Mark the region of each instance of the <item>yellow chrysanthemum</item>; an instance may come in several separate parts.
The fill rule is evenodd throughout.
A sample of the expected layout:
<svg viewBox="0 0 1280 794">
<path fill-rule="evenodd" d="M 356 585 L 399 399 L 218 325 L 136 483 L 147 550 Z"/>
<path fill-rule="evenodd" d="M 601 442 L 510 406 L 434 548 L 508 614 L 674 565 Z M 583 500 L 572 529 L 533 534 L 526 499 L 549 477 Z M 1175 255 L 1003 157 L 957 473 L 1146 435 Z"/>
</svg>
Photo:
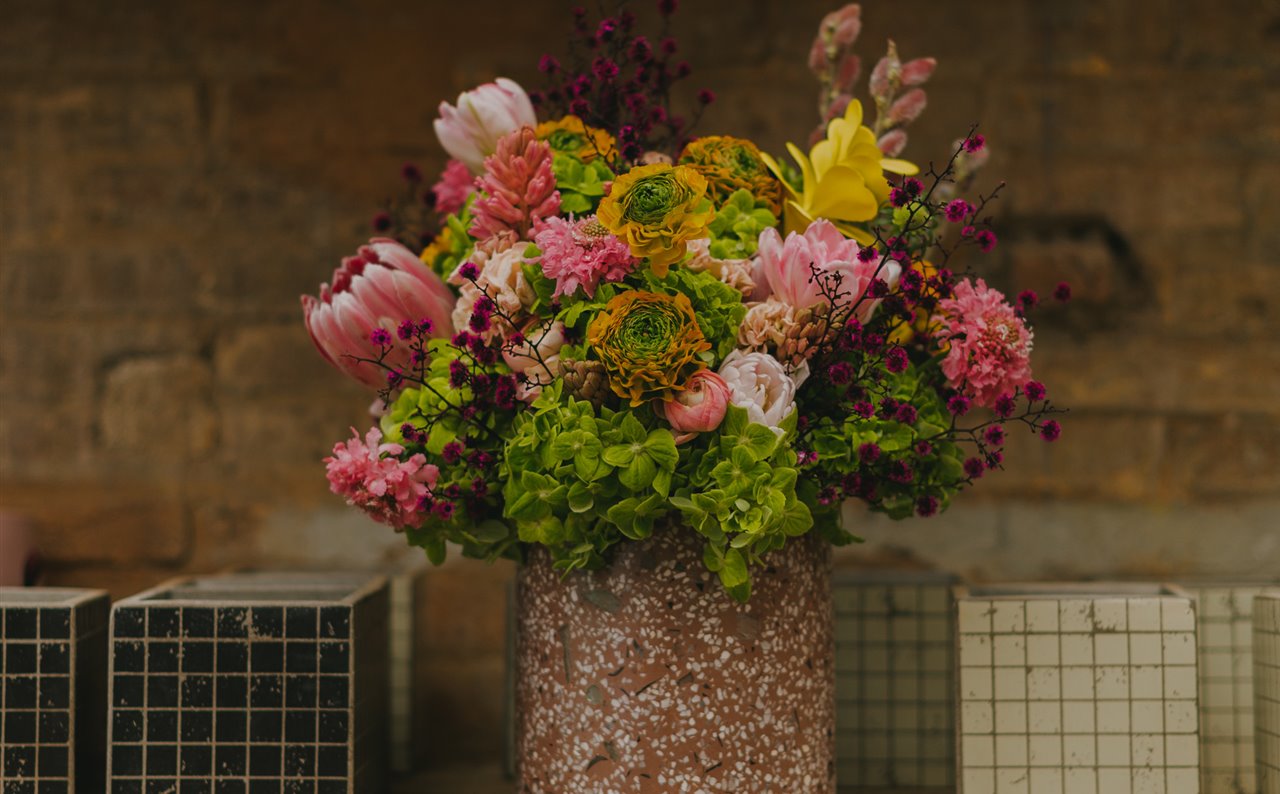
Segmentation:
<svg viewBox="0 0 1280 794">
<path fill-rule="evenodd" d="M 588 126 L 576 115 L 567 115 L 558 120 L 540 123 L 535 130 L 536 138 L 547 142 L 554 151 L 570 155 L 585 163 L 590 163 L 598 157 L 611 159 L 615 152 L 616 142 L 613 136 L 604 130 Z"/>
<path fill-rule="evenodd" d="M 816 143 L 807 157 L 793 144 L 787 144 L 788 150 L 799 166 L 803 179 L 802 190 L 798 192 L 790 185 L 785 186 L 791 198 L 786 203 L 784 215 L 784 231 L 801 233 L 818 217 L 830 219 L 847 235 L 865 244 L 873 242 L 871 234 L 851 224 L 874 219 L 888 198 L 890 189 L 884 172 L 906 175 L 918 173 L 917 166 L 907 161 L 883 157 L 872 130 L 862 124 L 863 114 L 860 102 L 850 101 L 845 115 L 830 122 L 825 139 Z M 782 169 L 768 154 L 761 154 L 770 169 L 781 179 Z"/>
<path fill-rule="evenodd" d="M 616 296 L 595 316 L 588 329 L 588 344 L 604 366 L 613 392 L 629 401 L 633 408 L 649 399 L 669 397 L 671 392 L 684 390 L 688 378 L 707 366 L 698 356 L 711 348 L 700 330 L 690 300 L 683 294 L 670 295 L 641 291 L 627 291 Z"/>
<path fill-rule="evenodd" d="M 615 179 L 609 194 L 601 202 L 597 210 L 597 218 L 610 232 L 627 242 L 634 257 L 648 257 L 654 273 L 660 277 L 665 277 L 671 264 L 683 258 L 687 249 L 687 241 L 708 236 L 707 226 L 714 216 L 714 210 L 706 199 L 707 180 L 690 166 L 659 163 L 636 167 Z"/>
<path fill-rule="evenodd" d="M 716 206 L 720 206 L 731 194 L 740 189 L 746 189 L 758 200 L 766 202 L 770 211 L 776 216 L 782 212 L 782 183 L 770 171 L 757 146 L 749 140 L 727 136 L 706 136 L 690 142 L 679 156 L 679 163 L 693 167 L 709 181 L 709 194 Z"/>
</svg>

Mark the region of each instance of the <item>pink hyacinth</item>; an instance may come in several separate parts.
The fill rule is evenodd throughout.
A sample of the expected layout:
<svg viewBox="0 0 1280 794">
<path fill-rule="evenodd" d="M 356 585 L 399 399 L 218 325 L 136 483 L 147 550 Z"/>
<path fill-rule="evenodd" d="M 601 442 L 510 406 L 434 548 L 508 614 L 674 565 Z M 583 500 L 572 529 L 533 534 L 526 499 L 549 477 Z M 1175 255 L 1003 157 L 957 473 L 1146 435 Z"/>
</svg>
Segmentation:
<svg viewBox="0 0 1280 794">
<path fill-rule="evenodd" d="M 351 440 L 336 444 L 331 457 L 325 458 L 327 476 L 334 493 L 345 497 L 350 505 L 359 506 L 377 521 L 401 529 L 420 525 L 426 517 L 425 509 L 439 476 L 438 466 L 427 464 L 423 453 L 414 454 L 407 460 L 398 459 L 405 449 L 399 444 L 381 443 L 382 433 L 376 426 L 370 429 L 363 440 L 353 427 Z"/>
<path fill-rule="evenodd" d="M 879 255 L 864 262 L 859 259 L 860 246 L 853 240 L 847 238 L 827 219 L 817 219 L 803 234 L 789 233 L 784 241 L 775 229 L 769 228 L 760 233 L 758 248 L 763 283 L 758 284 L 757 295 L 764 294 L 798 309 L 813 307 L 828 300 L 823 294 L 822 286 L 840 293 L 839 301 L 842 305 L 858 303 L 856 318 L 863 323 L 867 321 L 880 301 L 865 296 L 873 278 L 879 278 L 890 288 L 896 285 L 901 269 L 897 262 L 889 261 L 881 265 Z M 838 274 L 840 278 L 838 287 L 835 278 Z"/>
<path fill-rule="evenodd" d="M 474 179 L 471 173 L 464 163 L 455 159 L 450 159 L 437 182 L 431 189 L 435 200 L 435 209 L 442 214 L 452 214 L 462 209 L 467 199 L 475 190 Z"/>
<path fill-rule="evenodd" d="M 942 364 L 942 370 L 951 386 L 971 398 L 978 405 L 991 408 L 1001 396 L 1013 394 L 1017 388 L 1031 379 L 1030 356 L 1033 334 L 1000 292 L 987 286 L 981 278 L 975 284 L 965 280 L 956 285 L 953 298 L 941 301 L 938 306 L 943 318 L 942 335 L 951 347 Z"/>
<path fill-rule="evenodd" d="M 594 216 L 576 221 L 548 217 L 533 237 L 541 253 L 541 264 L 544 274 L 557 282 L 554 295 L 572 295 L 580 286 L 588 297 L 593 297 L 599 282 L 620 282 L 637 264 L 627 244 L 608 232 Z"/>
<path fill-rule="evenodd" d="M 472 206 L 474 220 L 469 232 L 482 242 L 495 236 L 529 239 L 529 233 L 544 219 L 555 216 L 559 212 L 560 200 L 552 168 L 553 154 L 548 144 L 537 140 L 532 128 L 524 127 L 503 137 L 497 144 L 497 150 L 484 161 L 485 173 L 475 181 L 482 194 Z"/>
<path fill-rule="evenodd" d="M 392 239 L 376 238 L 358 250 L 356 255 L 345 258 L 333 275 L 332 284 L 321 284 L 319 298 L 308 295 L 301 296 L 305 324 L 317 349 L 337 369 L 372 388 L 387 386 L 386 371 L 374 364 L 356 360 L 376 358 L 379 351 L 371 340 L 371 333 L 378 329 L 385 330 L 393 347 L 384 360 L 387 366 L 403 370 L 410 365 L 411 350 L 407 341 L 399 339 L 394 332 L 403 321 L 431 320 L 433 336 L 447 337 L 453 334 L 451 315 L 456 299 L 449 287 L 408 249 Z"/>
</svg>

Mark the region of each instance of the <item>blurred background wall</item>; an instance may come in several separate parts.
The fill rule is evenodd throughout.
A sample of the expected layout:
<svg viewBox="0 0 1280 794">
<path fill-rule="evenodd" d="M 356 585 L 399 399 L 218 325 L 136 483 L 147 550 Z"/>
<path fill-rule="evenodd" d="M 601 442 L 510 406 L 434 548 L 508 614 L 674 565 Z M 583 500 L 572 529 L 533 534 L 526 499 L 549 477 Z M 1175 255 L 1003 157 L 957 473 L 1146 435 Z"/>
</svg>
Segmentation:
<svg viewBox="0 0 1280 794">
<path fill-rule="evenodd" d="M 118 598 L 173 574 L 243 565 L 377 565 L 410 556 L 394 534 L 359 517 L 328 492 L 320 460 L 351 426 L 364 427 L 369 396 L 325 366 L 304 333 L 298 301 L 369 234 L 368 219 L 398 189 L 400 163 L 416 160 L 431 175 L 444 163 L 430 126 L 438 101 L 500 74 L 538 88 L 537 56 L 562 50 L 570 3 L 313 0 L 0 0 L 0 506 L 31 517 L 52 583 L 108 587 Z M 1001 247 L 978 264 L 991 282 L 1048 293 L 1059 280 L 1071 281 L 1077 300 L 1036 314 L 1036 373 L 1070 412 L 1055 446 L 1015 434 L 1002 471 L 936 519 L 893 524 L 851 509 L 848 517 L 870 543 L 841 553 L 847 564 L 942 566 L 979 578 L 1280 572 L 1280 6 L 1273 0 L 1083 0 L 1079 2 L 868 0 L 860 50 L 869 69 L 892 34 L 904 59 L 932 54 L 941 62 L 906 154 L 919 162 L 945 157 L 949 143 L 979 121 L 994 152 L 979 189 L 1009 180 L 998 206 Z M 698 129 L 750 137 L 775 153 L 813 128 L 815 86 L 804 65 L 810 40 L 831 0 L 686 0 L 674 30 L 695 70 L 687 93 L 707 85 L 720 96 Z M 513 568 L 456 560 L 431 575 L 423 607 L 420 715 L 434 727 L 424 753 L 433 758 L 493 757 L 501 745 L 503 586 Z"/>
</svg>

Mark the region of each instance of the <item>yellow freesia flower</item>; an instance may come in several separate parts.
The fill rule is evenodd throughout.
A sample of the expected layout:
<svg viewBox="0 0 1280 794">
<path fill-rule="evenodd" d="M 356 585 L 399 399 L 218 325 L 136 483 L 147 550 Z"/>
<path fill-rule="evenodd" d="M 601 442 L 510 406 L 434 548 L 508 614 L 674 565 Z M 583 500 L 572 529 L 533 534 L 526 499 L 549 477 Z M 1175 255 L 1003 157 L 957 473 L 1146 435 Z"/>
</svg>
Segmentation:
<svg viewBox="0 0 1280 794">
<path fill-rule="evenodd" d="M 706 198 L 707 180 L 691 166 L 658 163 L 633 168 L 613 181 L 609 195 L 602 200 L 597 210 L 597 218 L 606 229 L 628 243 L 633 257 L 648 257 L 653 272 L 660 278 L 665 277 L 670 266 L 685 257 L 688 240 L 708 237 L 707 226 L 716 213 Z"/>
<path fill-rule="evenodd" d="M 782 178 L 782 170 L 776 161 L 767 154 L 761 153 L 766 163 L 785 185 L 790 197 L 784 208 L 784 231 L 801 233 L 817 218 L 828 218 L 847 235 L 865 244 L 874 240 L 869 233 L 853 224 L 874 219 L 888 198 L 890 188 L 884 172 L 906 175 L 916 174 L 919 168 L 907 161 L 883 157 L 872 130 L 862 124 L 863 114 L 861 103 L 855 100 L 850 102 L 844 116 L 829 122 L 826 138 L 815 145 L 807 156 L 793 144 L 787 143 L 788 150 L 800 168 L 803 179 L 802 189 L 798 192 Z"/>
</svg>

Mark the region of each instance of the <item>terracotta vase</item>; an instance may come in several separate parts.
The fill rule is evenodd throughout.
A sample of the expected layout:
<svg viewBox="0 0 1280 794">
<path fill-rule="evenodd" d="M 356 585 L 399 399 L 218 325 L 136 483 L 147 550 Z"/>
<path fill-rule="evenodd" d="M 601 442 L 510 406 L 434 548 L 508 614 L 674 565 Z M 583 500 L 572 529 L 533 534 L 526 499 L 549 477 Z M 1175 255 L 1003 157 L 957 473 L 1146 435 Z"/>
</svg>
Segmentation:
<svg viewBox="0 0 1280 794">
<path fill-rule="evenodd" d="M 736 604 L 702 563 L 702 540 L 690 529 L 678 528 L 659 532 L 645 542 L 620 544 L 609 569 L 561 576 L 543 549 L 535 549 L 518 576 L 516 733 L 519 791 L 523 794 L 746 792 L 759 794 L 835 794 L 834 735 L 834 653 L 829 546 L 816 536 L 793 539 L 753 571 L 753 591 L 748 604 Z"/>
</svg>

